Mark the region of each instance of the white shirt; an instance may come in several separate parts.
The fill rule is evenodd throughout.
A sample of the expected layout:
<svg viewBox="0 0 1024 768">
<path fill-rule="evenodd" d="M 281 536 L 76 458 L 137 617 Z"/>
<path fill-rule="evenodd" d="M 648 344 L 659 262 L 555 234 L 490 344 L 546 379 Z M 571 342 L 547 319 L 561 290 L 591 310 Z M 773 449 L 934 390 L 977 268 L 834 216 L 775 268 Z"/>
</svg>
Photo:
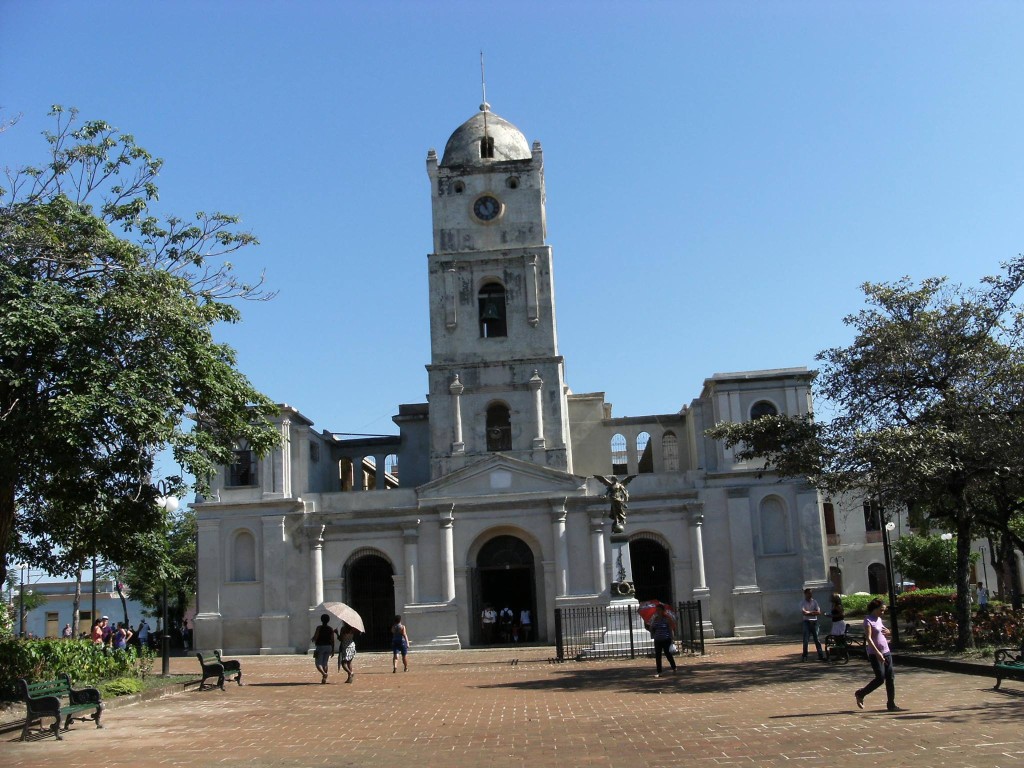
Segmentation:
<svg viewBox="0 0 1024 768">
<path fill-rule="evenodd" d="M 531 615 L 529 609 L 525 609 L 521 611 L 520 620 L 521 625 L 527 625 L 531 624 Z"/>
</svg>

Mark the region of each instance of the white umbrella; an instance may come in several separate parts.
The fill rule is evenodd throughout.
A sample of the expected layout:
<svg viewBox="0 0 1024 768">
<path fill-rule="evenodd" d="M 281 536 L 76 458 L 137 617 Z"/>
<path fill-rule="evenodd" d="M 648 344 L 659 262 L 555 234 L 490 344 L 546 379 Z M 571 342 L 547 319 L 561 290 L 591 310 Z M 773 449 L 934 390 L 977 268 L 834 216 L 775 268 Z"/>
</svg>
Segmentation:
<svg viewBox="0 0 1024 768">
<path fill-rule="evenodd" d="M 313 614 L 315 616 L 326 613 L 356 629 L 357 631 L 365 633 L 364 625 L 360 616 L 356 611 L 346 604 L 342 602 L 323 602 L 314 609 Z"/>
</svg>

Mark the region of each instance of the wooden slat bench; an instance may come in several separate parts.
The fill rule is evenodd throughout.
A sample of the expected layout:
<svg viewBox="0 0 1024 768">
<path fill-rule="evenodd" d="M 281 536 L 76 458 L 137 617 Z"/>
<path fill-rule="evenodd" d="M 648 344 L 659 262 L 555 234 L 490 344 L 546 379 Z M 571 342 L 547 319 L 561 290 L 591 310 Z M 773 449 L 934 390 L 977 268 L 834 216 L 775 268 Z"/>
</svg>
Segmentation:
<svg viewBox="0 0 1024 768">
<path fill-rule="evenodd" d="M 41 722 L 43 717 L 54 717 L 54 722 L 51 729 L 56 739 L 62 740 L 60 723 L 64 719 L 63 731 L 67 731 L 71 722 L 78 713 L 93 712 L 92 718 L 99 729 L 103 727 L 100 720 L 104 706 L 99 691 L 95 688 L 73 689 L 70 675 L 64 674 L 63 679 L 30 683 L 24 678 L 19 679 L 18 683 L 21 694 L 26 706 L 26 718 L 21 740 L 26 740 L 32 723 Z M 87 720 L 85 716 L 76 719 Z"/>
<path fill-rule="evenodd" d="M 1004 677 L 1024 680 L 1024 643 L 1020 649 L 1005 648 L 996 650 L 994 656 L 994 667 L 997 681 L 993 689 L 998 690 Z"/>
<path fill-rule="evenodd" d="M 242 674 L 239 660 L 223 660 L 221 649 L 216 649 L 212 658 L 197 651 L 196 656 L 202 666 L 202 678 L 199 684 L 200 691 L 206 687 L 206 680 L 210 678 L 217 678 L 216 686 L 223 690 L 225 680 L 234 680 L 238 685 L 242 685 Z"/>
</svg>

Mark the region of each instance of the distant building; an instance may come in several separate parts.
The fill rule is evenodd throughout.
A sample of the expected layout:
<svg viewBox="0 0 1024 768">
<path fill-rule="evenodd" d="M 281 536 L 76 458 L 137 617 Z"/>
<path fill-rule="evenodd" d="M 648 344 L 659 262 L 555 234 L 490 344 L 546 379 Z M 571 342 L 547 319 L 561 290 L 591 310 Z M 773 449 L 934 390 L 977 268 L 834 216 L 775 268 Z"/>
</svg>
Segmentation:
<svg viewBox="0 0 1024 768">
<path fill-rule="evenodd" d="M 399 405 L 394 437 L 340 440 L 285 404 L 276 420 L 283 446 L 261 460 L 239 443 L 235 463 L 219 473 L 210 498 L 197 500 L 199 572 L 195 645 L 243 654 L 306 651 L 314 622 L 311 609 L 323 600 L 341 600 L 358 609 L 368 626 L 363 648 L 385 645 L 392 616 L 401 613 L 418 648 L 458 648 L 485 643 L 480 617 L 486 605 L 531 612 L 530 641 L 553 642 L 556 608 L 608 604 L 618 574 L 611 558 L 609 502 L 596 475 L 634 475 L 626 530 L 637 598 L 702 601 L 707 635 L 756 636 L 799 629 L 801 591 L 829 585 L 819 494 L 801 482 L 759 476 L 757 464 L 743 463 L 703 433 L 719 420 L 743 421 L 764 413 L 808 414 L 812 374 L 803 367 L 715 375 L 705 380 L 698 397 L 667 414 L 619 418 L 601 392 L 573 394 L 556 338 L 553 248 L 546 243 L 546 199 L 542 148 L 485 106 L 452 134 L 440 159 L 432 149 L 426 159 L 433 215 L 433 251 L 427 258 L 431 342 L 427 402 Z M 728 344 L 710 328 L 688 331 L 684 341 L 678 307 L 647 308 L 663 317 L 662 332 L 650 338 L 652 371 L 637 371 L 637 387 L 656 372 L 659 355 L 685 355 L 686 343 Z M 642 254 L 624 254 L 622 269 L 645 269 Z M 615 312 L 613 289 L 594 297 Z M 685 404 L 687 384 L 679 382 L 679 399 Z M 609 349 L 621 340 L 600 339 Z"/>
<path fill-rule="evenodd" d="M 883 595 L 888 591 L 881 517 L 878 509 L 867 494 L 848 493 L 823 503 L 823 514 L 828 548 L 829 578 L 834 590 L 844 594 L 863 592 Z M 972 541 L 972 550 L 980 555 L 978 562 L 970 567 L 969 582 L 973 585 L 983 583 L 994 599 L 998 591 L 998 576 L 988 562 L 991 556 L 990 546 L 985 539 Z M 889 514 L 894 526 L 888 537 L 893 544 L 904 536 L 918 533 L 912 526 L 905 507 Z M 893 580 L 899 592 L 903 586 L 919 586 L 906 584 L 907 578 L 894 568 Z M 1015 551 L 1019 579 L 1024 583 L 1024 555 Z M 951 570 L 955 555 L 951 548 L 950 552 Z"/>
<path fill-rule="evenodd" d="M 33 610 L 25 612 L 25 630 L 27 635 L 51 638 L 60 637 L 65 624 L 71 624 L 73 618 L 74 582 L 49 581 L 25 584 L 26 595 L 30 593 L 45 596 L 45 603 Z M 124 607 L 116 591 L 114 582 L 108 579 L 96 581 L 96 617 L 107 615 L 114 624 L 124 621 Z M 92 581 L 82 583 L 78 631 L 76 635 L 89 632 L 92 625 Z M 7 597 L 14 612 L 14 634 L 18 634 L 20 630 L 19 596 L 20 584 L 16 584 Z M 143 617 L 143 606 L 134 600 L 126 599 L 129 621 L 134 629 Z M 155 626 L 151 619 L 150 625 Z"/>
</svg>

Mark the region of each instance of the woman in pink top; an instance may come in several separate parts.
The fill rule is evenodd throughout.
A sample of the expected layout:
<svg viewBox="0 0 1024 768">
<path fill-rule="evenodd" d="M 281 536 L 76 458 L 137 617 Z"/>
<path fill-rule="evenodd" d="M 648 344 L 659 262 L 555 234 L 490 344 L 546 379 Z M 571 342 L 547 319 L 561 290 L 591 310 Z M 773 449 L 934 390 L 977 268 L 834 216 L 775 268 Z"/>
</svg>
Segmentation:
<svg viewBox="0 0 1024 768">
<path fill-rule="evenodd" d="M 888 642 L 891 632 L 884 624 L 881 617 L 886 608 L 884 600 L 876 598 L 869 603 L 864 621 L 865 648 L 875 676 L 876 677 L 864 687 L 854 692 L 857 708 L 864 709 L 864 697 L 885 683 L 887 696 L 887 709 L 892 712 L 905 711 L 894 702 L 895 690 L 893 664 Z"/>
</svg>

